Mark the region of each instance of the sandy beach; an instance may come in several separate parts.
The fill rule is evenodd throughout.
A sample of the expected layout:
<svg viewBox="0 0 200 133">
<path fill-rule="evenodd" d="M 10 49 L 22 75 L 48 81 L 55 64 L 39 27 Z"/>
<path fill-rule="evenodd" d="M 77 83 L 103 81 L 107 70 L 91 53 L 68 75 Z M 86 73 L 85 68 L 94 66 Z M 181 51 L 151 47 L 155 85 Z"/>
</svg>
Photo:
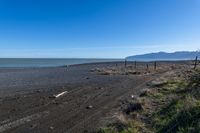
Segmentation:
<svg viewBox="0 0 200 133">
<path fill-rule="evenodd" d="M 137 96 L 151 81 L 167 72 L 177 70 L 181 67 L 191 67 L 185 62 L 158 62 L 156 70 L 155 71 L 153 63 L 138 63 L 136 70 L 134 66 L 134 62 L 129 62 L 125 68 L 124 62 L 113 62 L 111 63 L 98 63 L 77 65 L 65 67 L 39 68 L 0 68 L 0 133 L 6 132 L 7 133 L 25 133 L 29 132 L 40 133 L 47 133 L 51 132 L 56 133 L 72 133 L 93 132 L 108 122 L 106 121 L 114 121 L 114 113 L 120 106 L 120 101 L 124 98 L 131 98 L 131 95 Z"/>
</svg>

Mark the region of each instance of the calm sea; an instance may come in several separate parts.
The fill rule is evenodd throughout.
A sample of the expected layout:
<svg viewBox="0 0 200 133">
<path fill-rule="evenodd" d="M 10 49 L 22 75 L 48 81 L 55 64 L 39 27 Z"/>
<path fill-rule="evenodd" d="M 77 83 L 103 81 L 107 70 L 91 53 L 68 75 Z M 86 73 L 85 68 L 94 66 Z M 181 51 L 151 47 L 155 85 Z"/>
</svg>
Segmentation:
<svg viewBox="0 0 200 133">
<path fill-rule="evenodd" d="M 52 67 L 68 65 L 80 64 L 89 63 L 103 62 L 107 62 L 122 61 L 122 59 L 49 59 L 45 59 L 25 58 L 0 58 L 0 67 Z"/>
</svg>

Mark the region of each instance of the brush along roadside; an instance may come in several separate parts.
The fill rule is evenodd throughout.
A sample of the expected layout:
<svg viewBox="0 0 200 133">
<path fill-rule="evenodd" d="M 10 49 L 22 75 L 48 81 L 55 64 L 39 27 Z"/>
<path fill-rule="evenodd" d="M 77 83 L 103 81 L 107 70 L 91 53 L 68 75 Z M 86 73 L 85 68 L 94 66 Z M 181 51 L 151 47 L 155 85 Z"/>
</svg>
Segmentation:
<svg viewBox="0 0 200 133">
<path fill-rule="evenodd" d="M 200 131 L 200 70 L 190 70 L 188 73 L 188 70 L 184 70 L 171 72 L 163 77 L 160 78 L 148 85 L 148 88 L 142 90 L 140 95 L 137 99 L 125 100 L 118 116 L 118 122 L 110 124 L 98 130 L 98 133 L 191 133 L 195 133 Z"/>
</svg>

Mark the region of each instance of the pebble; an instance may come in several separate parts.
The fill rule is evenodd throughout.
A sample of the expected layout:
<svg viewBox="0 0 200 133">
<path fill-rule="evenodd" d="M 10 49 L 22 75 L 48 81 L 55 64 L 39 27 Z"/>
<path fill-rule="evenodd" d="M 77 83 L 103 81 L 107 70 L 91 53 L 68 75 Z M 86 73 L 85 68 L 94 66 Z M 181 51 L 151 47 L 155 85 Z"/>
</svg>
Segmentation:
<svg viewBox="0 0 200 133">
<path fill-rule="evenodd" d="M 55 128 L 52 126 L 50 126 L 49 129 L 52 130 Z"/>
<path fill-rule="evenodd" d="M 94 106 L 90 105 L 85 108 L 87 109 L 92 109 L 93 107 Z"/>
<path fill-rule="evenodd" d="M 134 99 L 136 97 L 133 95 L 131 95 L 131 98 Z"/>
</svg>

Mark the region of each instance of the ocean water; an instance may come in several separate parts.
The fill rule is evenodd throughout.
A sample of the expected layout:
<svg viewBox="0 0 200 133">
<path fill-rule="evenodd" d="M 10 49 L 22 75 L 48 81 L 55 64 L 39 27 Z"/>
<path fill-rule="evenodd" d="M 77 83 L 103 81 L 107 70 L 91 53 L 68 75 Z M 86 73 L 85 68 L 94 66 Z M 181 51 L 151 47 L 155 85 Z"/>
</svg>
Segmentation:
<svg viewBox="0 0 200 133">
<path fill-rule="evenodd" d="M 0 58 L 0 67 L 54 67 L 68 65 L 82 64 L 87 63 L 91 63 L 104 62 L 108 62 L 121 61 L 124 59 L 53 59 L 49 58 L 47 59 L 25 58 Z"/>
</svg>

